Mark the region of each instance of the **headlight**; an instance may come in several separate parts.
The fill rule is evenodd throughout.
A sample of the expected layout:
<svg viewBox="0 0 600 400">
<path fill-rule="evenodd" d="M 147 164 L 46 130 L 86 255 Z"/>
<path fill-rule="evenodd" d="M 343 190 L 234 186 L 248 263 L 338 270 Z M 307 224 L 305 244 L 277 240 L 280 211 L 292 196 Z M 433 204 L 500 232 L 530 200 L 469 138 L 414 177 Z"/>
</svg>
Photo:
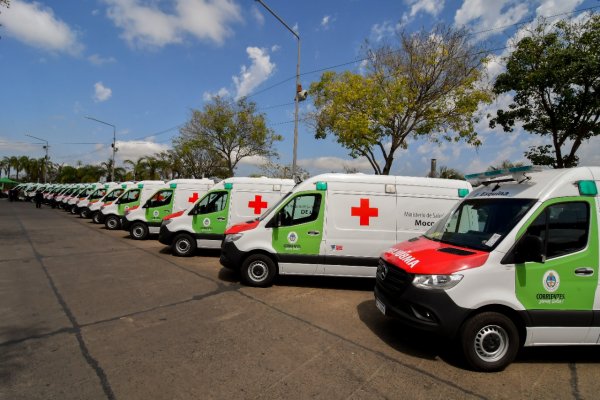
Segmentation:
<svg viewBox="0 0 600 400">
<path fill-rule="evenodd" d="M 234 242 L 241 238 L 243 235 L 243 233 L 235 233 L 237 234 L 232 234 L 226 235 L 224 241 L 227 242 Z"/>
<path fill-rule="evenodd" d="M 458 284 L 462 279 L 464 275 L 454 274 L 449 275 L 415 275 L 413 282 L 413 286 L 423 289 L 441 289 L 446 290 L 452 288 Z"/>
</svg>

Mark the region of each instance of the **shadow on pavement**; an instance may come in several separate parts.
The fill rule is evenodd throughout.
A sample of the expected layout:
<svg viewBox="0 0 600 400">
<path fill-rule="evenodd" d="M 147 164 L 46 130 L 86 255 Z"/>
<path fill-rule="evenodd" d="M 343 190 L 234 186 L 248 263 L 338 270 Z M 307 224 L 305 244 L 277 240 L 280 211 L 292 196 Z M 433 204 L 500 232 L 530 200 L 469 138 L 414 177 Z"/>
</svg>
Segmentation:
<svg viewBox="0 0 600 400">
<path fill-rule="evenodd" d="M 415 329 L 404 325 L 398 320 L 383 316 L 376 307 L 374 300 L 369 300 L 361 303 L 357 306 L 358 315 L 361 321 L 377 336 L 388 345 L 395 350 L 410 356 L 415 357 L 432 360 L 438 357 L 449 364 L 461 368 L 467 368 L 451 342 L 433 334 Z"/>
<path fill-rule="evenodd" d="M 5 386 L 5 384 L 12 380 L 19 370 L 23 369 L 27 361 L 26 356 L 30 346 L 21 344 L 25 339 L 39 337 L 46 333 L 44 329 L 37 327 L 4 327 L 0 329 L 0 387 Z"/>
</svg>

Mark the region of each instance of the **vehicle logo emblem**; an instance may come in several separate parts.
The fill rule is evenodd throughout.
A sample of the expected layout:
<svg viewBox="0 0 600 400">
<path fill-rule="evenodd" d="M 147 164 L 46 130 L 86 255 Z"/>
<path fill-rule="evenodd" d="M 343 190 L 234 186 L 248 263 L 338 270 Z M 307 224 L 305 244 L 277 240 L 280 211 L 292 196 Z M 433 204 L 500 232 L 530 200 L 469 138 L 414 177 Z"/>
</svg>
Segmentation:
<svg viewBox="0 0 600 400">
<path fill-rule="evenodd" d="M 203 226 L 206 227 L 210 226 L 211 223 L 210 218 L 204 218 L 203 222 Z"/>
<path fill-rule="evenodd" d="M 159 217 L 159 211 L 157 210 L 156 209 L 153 213 L 153 215 L 155 218 Z"/>
<path fill-rule="evenodd" d="M 297 234 L 295 232 L 291 232 L 287 235 L 287 239 L 290 244 L 293 244 L 297 242 L 298 238 Z"/>
<path fill-rule="evenodd" d="M 388 266 L 380 263 L 378 266 L 377 270 L 377 274 L 380 279 L 381 280 L 385 280 L 386 277 L 388 273 Z"/>
<path fill-rule="evenodd" d="M 559 275 L 556 271 L 552 270 L 549 270 L 544 274 L 542 284 L 543 282 L 544 289 L 549 292 L 555 292 L 559 287 L 560 283 L 560 279 Z"/>
</svg>

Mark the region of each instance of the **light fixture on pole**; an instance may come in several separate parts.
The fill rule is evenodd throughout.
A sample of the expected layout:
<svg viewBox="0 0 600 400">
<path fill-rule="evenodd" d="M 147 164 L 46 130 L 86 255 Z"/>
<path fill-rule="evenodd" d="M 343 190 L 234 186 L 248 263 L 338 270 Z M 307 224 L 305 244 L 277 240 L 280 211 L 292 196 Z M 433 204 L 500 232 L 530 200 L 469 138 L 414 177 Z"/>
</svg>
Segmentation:
<svg viewBox="0 0 600 400">
<path fill-rule="evenodd" d="M 300 38 L 297 32 L 295 31 L 261 0 L 255 0 L 259 3 L 281 23 L 297 38 L 297 56 L 296 79 L 296 94 L 294 99 L 295 103 L 294 124 L 294 138 L 293 153 L 292 172 L 292 176 L 295 180 L 297 169 L 297 153 L 298 131 L 298 124 L 299 102 L 306 99 L 307 93 L 305 90 L 303 92 L 300 82 Z"/>
<path fill-rule="evenodd" d="M 114 181 L 115 159 L 115 152 L 117 151 L 116 144 L 116 129 L 115 125 L 97 119 L 89 116 L 85 116 L 85 118 L 110 126 L 113 128 L 113 141 L 111 147 L 112 145 L 112 162 L 110 180 L 111 182 Z"/>
<path fill-rule="evenodd" d="M 43 145 L 43 149 L 45 149 L 44 166 L 44 183 L 47 183 L 47 176 L 48 162 L 48 158 L 49 144 L 47 140 L 33 136 L 33 135 L 26 134 L 24 135 L 44 142 L 45 142 L 45 145 Z"/>
</svg>

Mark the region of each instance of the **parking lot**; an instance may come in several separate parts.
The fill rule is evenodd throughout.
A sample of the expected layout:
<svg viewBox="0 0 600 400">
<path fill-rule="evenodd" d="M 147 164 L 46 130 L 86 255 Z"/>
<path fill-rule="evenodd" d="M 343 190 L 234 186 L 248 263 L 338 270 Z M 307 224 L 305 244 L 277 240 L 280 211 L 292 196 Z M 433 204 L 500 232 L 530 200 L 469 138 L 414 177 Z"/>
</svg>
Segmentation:
<svg viewBox="0 0 600 400">
<path fill-rule="evenodd" d="M 490 398 L 590 399 L 599 397 L 600 350 L 593 348 L 560 348 L 526 349 L 504 372 L 492 374 L 470 372 L 444 342 L 407 329 L 380 314 L 374 304 L 371 280 L 288 277 L 276 280 L 274 287 L 263 289 L 241 286 L 234 273 L 220 267 L 217 252 L 199 252 L 194 258 L 178 258 L 156 240 L 132 241 L 124 231 L 109 231 L 88 221 L 48 207 L 37 209 L 30 203 L 12 203 L 0 200 L 0 399 L 186 399 L 323 398 L 327 399 Z"/>
</svg>

